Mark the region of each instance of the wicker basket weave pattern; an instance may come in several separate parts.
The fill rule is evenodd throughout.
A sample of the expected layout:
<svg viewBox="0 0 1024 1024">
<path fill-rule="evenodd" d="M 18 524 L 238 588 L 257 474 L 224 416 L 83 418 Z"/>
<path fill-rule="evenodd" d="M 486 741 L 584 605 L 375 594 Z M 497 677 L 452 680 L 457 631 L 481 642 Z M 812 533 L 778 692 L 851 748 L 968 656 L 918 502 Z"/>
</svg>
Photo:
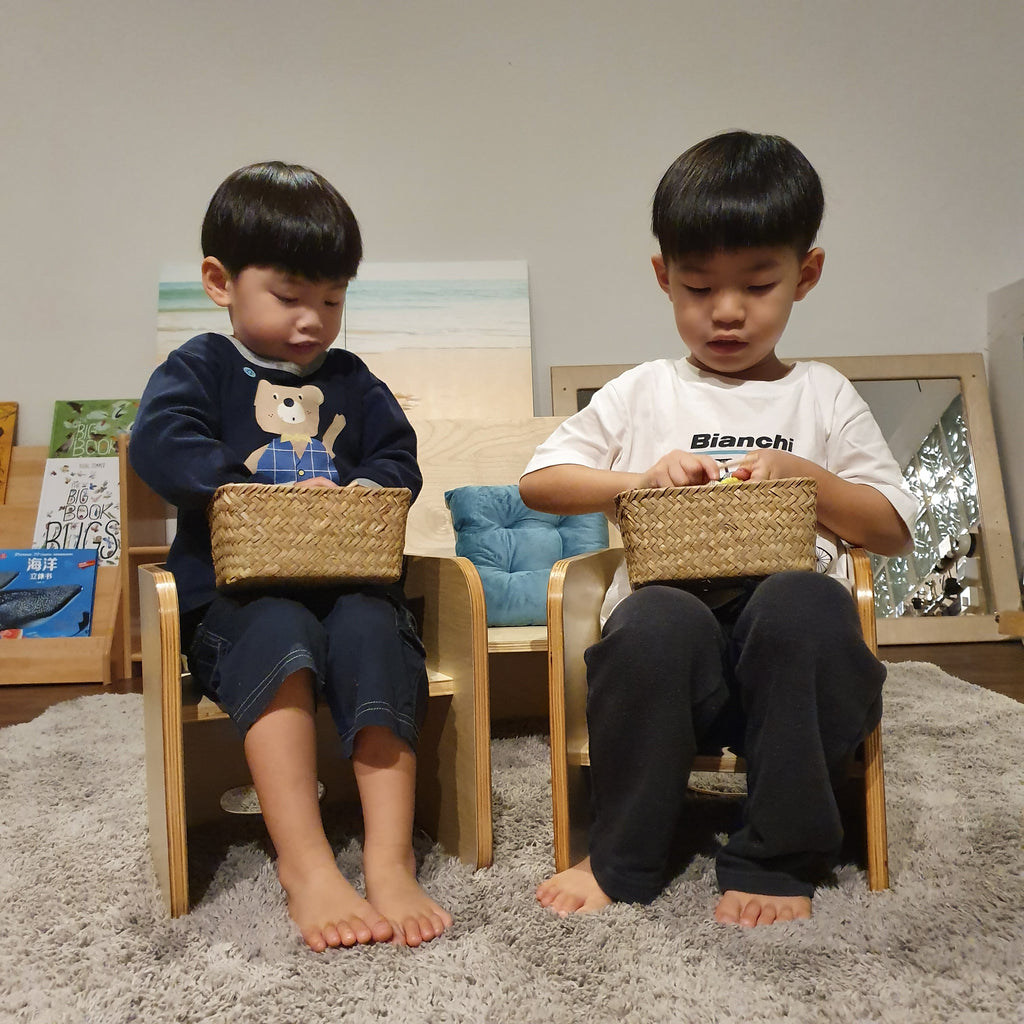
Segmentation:
<svg viewBox="0 0 1024 1024">
<path fill-rule="evenodd" d="M 403 488 L 309 488 L 264 484 L 228 484 L 218 489 L 210 506 L 211 543 L 217 587 L 237 588 L 289 583 L 312 585 L 338 583 L 388 583 L 400 579 L 411 491 Z"/>
<path fill-rule="evenodd" d="M 790 569 L 813 570 L 815 566 L 816 512 L 816 482 L 810 478 L 791 478 L 775 480 L 624 491 L 615 498 L 630 584 L 634 587 L 651 582 L 759 577 Z"/>
</svg>

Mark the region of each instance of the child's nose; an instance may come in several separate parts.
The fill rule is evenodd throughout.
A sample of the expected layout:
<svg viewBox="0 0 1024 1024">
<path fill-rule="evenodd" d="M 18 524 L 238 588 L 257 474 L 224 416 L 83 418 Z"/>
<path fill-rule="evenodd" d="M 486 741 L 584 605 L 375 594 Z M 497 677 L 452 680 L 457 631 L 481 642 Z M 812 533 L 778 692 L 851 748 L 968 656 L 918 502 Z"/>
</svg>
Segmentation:
<svg viewBox="0 0 1024 1024">
<path fill-rule="evenodd" d="M 298 322 L 299 326 L 305 329 L 317 329 L 321 324 L 321 320 L 318 312 L 313 307 L 305 306 L 300 311 Z"/>
<path fill-rule="evenodd" d="M 742 296 L 739 292 L 729 289 L 716 293 L 715 302 L 712 313 L 715 322 L 722 323 L 729 323 L 742 322 L 745 316 Z"/>
</svg>

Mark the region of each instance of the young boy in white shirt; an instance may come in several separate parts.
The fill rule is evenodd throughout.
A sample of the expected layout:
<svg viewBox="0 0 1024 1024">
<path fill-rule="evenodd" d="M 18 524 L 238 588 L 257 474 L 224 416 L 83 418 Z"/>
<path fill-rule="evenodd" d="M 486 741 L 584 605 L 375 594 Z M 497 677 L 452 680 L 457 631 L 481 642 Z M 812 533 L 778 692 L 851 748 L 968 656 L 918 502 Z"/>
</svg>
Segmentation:
<svg viewBox="0 0 1024 1024">
<path fill-rule="evenodd" d="M 748 760 L 748 793 L 741 825 L 717 855 L 718 921 L 753 926 L 811 916 L 812 893 L 834 864 L 843 835 L 834 793 L 859 744 L 879 721 L 885 669 L 864 643 L 838 539 L 887 556 L 908 550 L 917 506 L 867 406 L 846 379 L 823 363 L 784 364 L 775 351 L 794 305 L 819 281 L 825 253 L 813 245 L 825 206 L 819 176 L 796 146 L 779 137 L 733 132 L 707 139 L 683 153 L 666 172 L 654 196 L 652 226 L 661 251 L 652 258 L 658 283 L 669 298 L 688 357 L 644 363 L 611 382 L 538 448 L 519 484 L 528 506 L 562 515 L 600 510 L 614 517 L 614 495 L 631 488 L 696 485 L 718 480 L 726 461 L 740 480 L 808 476 L 818 481 L 818 573 L 784 572 L 736 588 L 698 595 L 675 586 L 649 585 L 631 593 L 623 567 L 605 598 L 602 639 L 586 652 L 593 822 L 588 858 L 539 885 L 537 899 L 560 914 L 598 910 L 613 901 L 650 903 L 665 886 L 693 756 L 729 746 Z"/>
</svg>

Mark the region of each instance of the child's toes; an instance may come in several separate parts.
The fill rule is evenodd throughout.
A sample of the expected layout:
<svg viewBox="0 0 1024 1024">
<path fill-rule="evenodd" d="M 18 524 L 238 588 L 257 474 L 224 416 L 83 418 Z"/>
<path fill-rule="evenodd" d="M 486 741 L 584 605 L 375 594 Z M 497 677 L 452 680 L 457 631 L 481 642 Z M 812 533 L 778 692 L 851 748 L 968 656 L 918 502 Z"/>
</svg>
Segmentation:
<svg viewBox="0 0 1024 1024">
<path fill-rule="evenodd" d="M 323 952 L 328 948 L 328 943 L 320 928 L 302 932 L 302 936 L 303 940 L 309 948 L 315 952 Z"/>
</svg>

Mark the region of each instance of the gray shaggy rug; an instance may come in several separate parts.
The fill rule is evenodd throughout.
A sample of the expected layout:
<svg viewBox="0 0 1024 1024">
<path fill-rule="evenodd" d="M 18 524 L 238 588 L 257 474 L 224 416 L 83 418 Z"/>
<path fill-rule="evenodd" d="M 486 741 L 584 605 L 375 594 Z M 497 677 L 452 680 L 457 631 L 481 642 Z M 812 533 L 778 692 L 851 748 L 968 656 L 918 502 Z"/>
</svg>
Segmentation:
<svg viewBox="0 0 1024 1024">
<path fill-rule="evenodd" d="M 856 867 L 841 868 L 834 887 L 818 892 L 813 920 L 748 931 L 714 924 L 713 841 L 704 843 L 664 895 L 649 907 L 618 905 L 597 916 L 560 919 L 537 906 L 532 889 L 552 869 L 547 752 L 542 736 L 494 741 L 495 865 L 475 873 L 423 842 L 421 875 L 427 887 L 451 910 L 457 923 L 446 936 L 417 950 L 380 946 L 312 954 L 288 923 L 271 861 L 255 832 L 210 859 L 211 882 L 191 915 L 172 922 L 163 913 L 147 849 L 141 705 L 138 695 L 93 695 L 57 705 L 31 723 L 0 729 L 0 1020 L 52 1024 L 123 1022 L 434 1022 L 801 1022 L 1024 1022 L 1024 852 L 1022 848 L 1024 705 L 950 677 L 929 664 L 891 665 L 884 720 L 892 890 L 872 895 Z M 351 833 L 337 833 L 338 860 L 350 877 L 358 877 L 358 843 Z"/>
</svg>

